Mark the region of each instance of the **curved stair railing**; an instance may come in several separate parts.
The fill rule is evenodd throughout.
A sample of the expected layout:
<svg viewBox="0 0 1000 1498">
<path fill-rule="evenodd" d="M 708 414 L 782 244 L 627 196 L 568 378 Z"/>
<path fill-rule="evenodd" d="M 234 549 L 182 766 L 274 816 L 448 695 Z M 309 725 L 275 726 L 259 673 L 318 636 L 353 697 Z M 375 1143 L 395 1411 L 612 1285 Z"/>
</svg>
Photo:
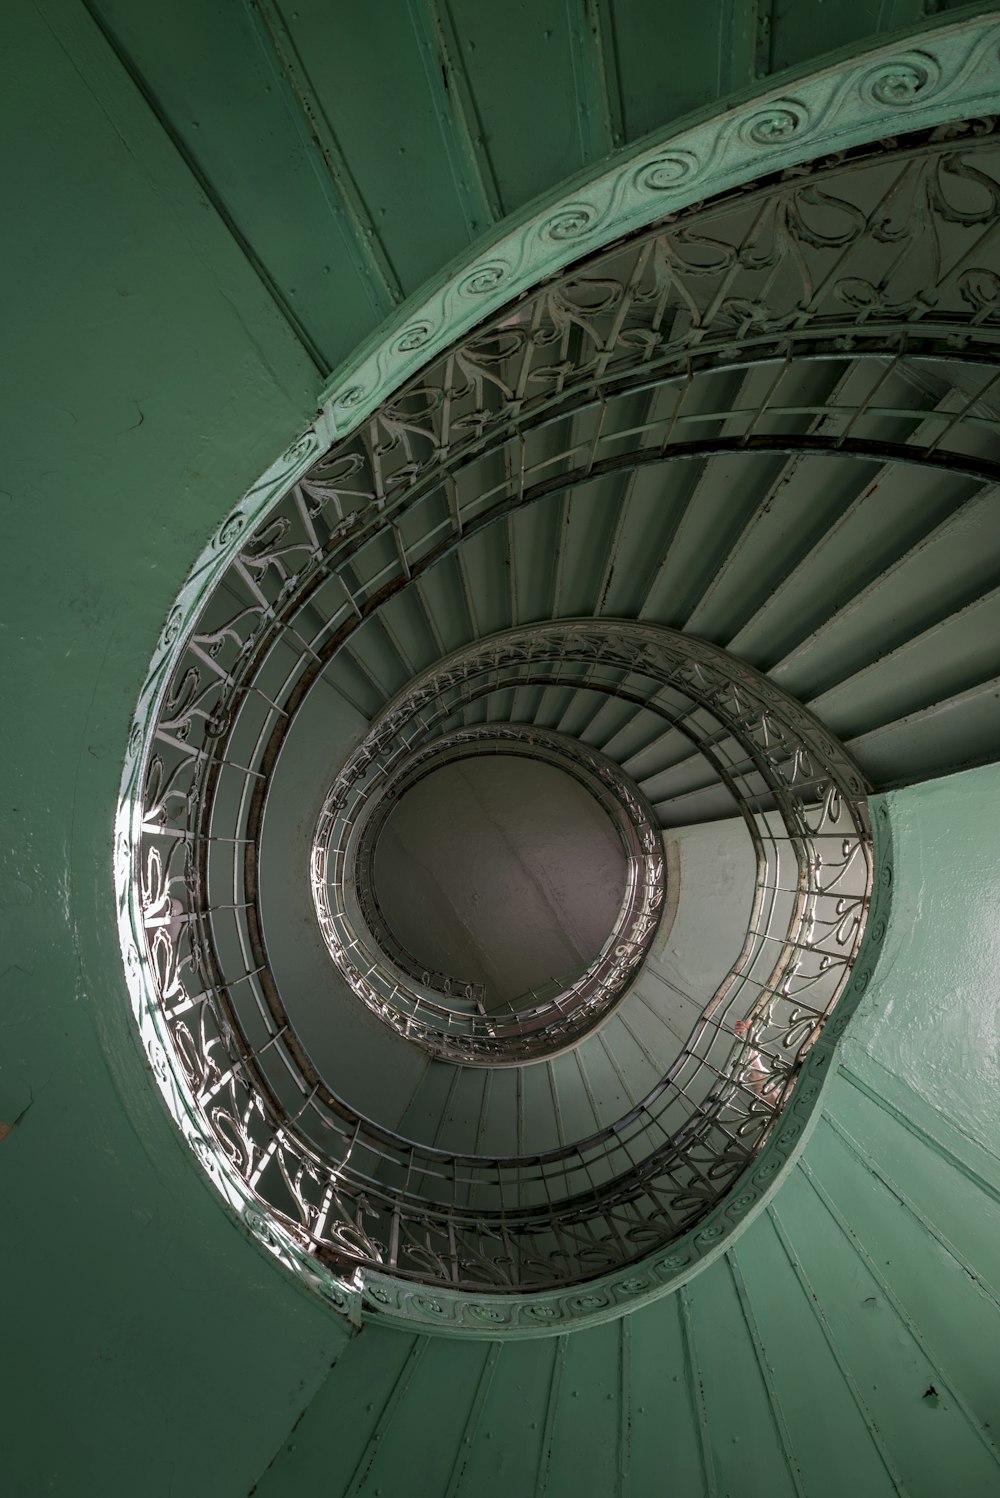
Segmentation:
<svg viewBox="0 0 1000 1498">
<path fill-rule="evenodd" d="M 125 948 L 153 1018 L 152 1062 L 206 1162 L 261 1237 L 336 1301 L 357 1270 L 370 1304 L 398 1282 L 414 1286 L 415 1315 L 445 1292 L 491 1313 L 488 1295 L 512 1297 L 542 1327 L 551 1297 L 613 1275 L 627 1301 L 630 1273 L 722 1211 L 769 1140 L 860 951 L 875 878 L 864 774 L 832 730 L 781 686 L 783 662 L 822 630 L 806 599 L 790 652 L 774 661 L 735 634 L 721 645 L 699 635 L 732 574 L 746 578 L 758 528 L 797 472 L 828 481 L 795 558 L 758 557 L 762 574 L 791 576 L 876 490 L 908 472 L 921 495 L 917 517 L 895 541 L 900 564 L 980 506 L 997 480 L 996 276 L 983 263 L 1000 225 L 995 138 L 978 125 L 811 167 L 694 208 L 571 267 L 435 360 L 289 486 L 203 594 L 197 621 L 178 638 L 135 745 L 137 767 L 119 848 L 133 933 Z M 420 1048 L 437 1068 L 522 1068 L 585 1042 L 628 1005 L 651 948 L 668 884 L 659 829 L 718 817 L 742 818 L 757 868 L 741 952 L 720 985 L 696 998 L 696 1016 L 650 1089 L 593 1131 L 544 1149 L 521 1138 L 509 1153 L 440 1147 L 352 1104 L 311 1060 L 290 994 L 274 978 L 259 862 L 275 775 L 293 760 L 304 708 L 325 690 L 362 726 L 330 772 L 306 870 L 288 871 L 310 889 L 338 1003 L 357 1001 L 393 1040 Z M 628 893 L 598 964 L 501 1024 L 445 975 L 428 973 L 390 940 L 372 899 L 371 858 L 386 800 L 440 756 L 531 736 L 609 798 L 630 856 Z M 691 546 L 685 527 L 708 505 L 724 534 L 709 566 Z M 639 500 L 651 531 L 645 548 L 625 526 Z M 821 704 L 839 679 L 821 664 L 812 696 Z M 864 578 L 886 570 L 880 554 L 857 563 Z M 670 503 L 656 512 L 656 486 L 670 482 Z M 589 741 L 605 711 L 611 732 Z"/>
</svg>

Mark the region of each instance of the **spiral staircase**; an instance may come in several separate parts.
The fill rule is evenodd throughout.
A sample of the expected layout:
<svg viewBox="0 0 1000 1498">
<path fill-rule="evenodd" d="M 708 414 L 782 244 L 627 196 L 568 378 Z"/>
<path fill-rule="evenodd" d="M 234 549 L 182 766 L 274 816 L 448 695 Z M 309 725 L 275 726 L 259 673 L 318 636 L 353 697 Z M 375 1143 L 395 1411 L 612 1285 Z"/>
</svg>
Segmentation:
<svg viewBox="0 0 1000 1498">
<path fill-rule="evenodd" d="M 479 4 L 416 4 L 347 17 L 259 0 L 232 10 L 47 0 L 11 25 L 10 105 L 40 124 L 12 167 L 32 228 L 16 284 L 47 289 L 42 321 L 13 302 L 12 485 L 10 862 L 6 865 L 0 1165 L 6 1174 L 4 1459 L 12 1493 L 437 1494 L 906 1494 L 999 1493 L 995 899 L 1000 703 L 1000 138 L 1000 16 L 979 5 L 932 17 L 913 8 L 710 6 L 693 18 L 619 4 L 543 5 L 505 16 Z"/>
</svg>

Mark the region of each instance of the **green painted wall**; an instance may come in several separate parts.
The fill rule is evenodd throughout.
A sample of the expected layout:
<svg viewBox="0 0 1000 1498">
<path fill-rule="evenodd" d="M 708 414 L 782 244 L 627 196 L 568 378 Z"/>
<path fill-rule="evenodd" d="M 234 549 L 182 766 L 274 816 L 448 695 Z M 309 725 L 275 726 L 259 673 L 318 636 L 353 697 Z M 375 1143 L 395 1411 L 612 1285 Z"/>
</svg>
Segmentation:
<svg viewBox="0 0 1000 1498">
<path fill-rule="evenodd" d="M 134 698 L 177 584 L 216 518 L 297 429 L 315 386 L 312 369 L 173 150 L 75 5 L 7 11 L 2 68 L 6 214 L 2 506 L 6 579 L 2 602 L 3 846 L 0 880 L 0 1121 L 21 1120 L 0 1143 L 0 1322 L 3 1328 L 2 1485 L 11 1496 L 246 1491 L 345 1339 L 339 1325 L 302 1296 L 229 1224 L 176 1140 L 134 1047 L 112 927 L 111 821 Z M 249 1367 L 256 1383 L 251 1414 L 242 1381 Z"/>
<path fill-rule="evenodd" d="M 190 562 L 219 518 L 310 415 L 324 376 L 390 308 L 395 276 L 406 293 L 482 230 L 444 140 L 422 123 L 417 165 L 391 169 L 384 131 L 397 69 L 416 67 L 399 5 L 392 64 L 366 80 L 362 9 L 338 14 L 351 39 L 326 61 L 333 95 L 348 68 L 345 113 L 365 114 L 343 148 L 370 177 L 368 214 L 386 208 L 385 255 L 357 256 L 358 213 L 293 198 L 317 164 L 298 136 L 279 133 L 233 42 L 249 14 L 241 6 L 101 7 L 156 79 L 135 81 L 80 0 L 10 0 L 0 55 L 6 221 L 1 499 L 8 570 L 1 608 L 4 721 L 0 1120 L 18 1123 L 0 1142 L 0 1308 L 5 1376 L 0 1425 L 4 1490 L 13 1494 L 243 1495 L 278 1452 L 267 1485 L 291 1492 L 302 1469 L 334 1495 L 386 1430 L 384 1494 L 418 1491 L 445 1492 L 439 1472 L 528 1492 L 540 1453 L 552 1449 L 552 1492 L 562 1490 L 588 1450 L 591 1491 L 614 1492 L 622 1451 L 631 1451 L 634 1495 L 656 1491 L 665 1470 L 695 1493 L 708 1444 L 719 1490 L 750 1494 L 744 1473 L 769 1458 L 776 1492 L 786 1487 L 763 1374 L 739 1407 L 688 1408 L 685 1315 L 720 1400 L 728 1342 L 753 1373 L 754 1338 L 727 1267 L 716 1269 L 736 1329 L 712 1328 L 708 1277 L 625 1332 L 609 1326 L 572 1342 L 507 1348 L 490 1364 L 485 1348 L 430 1344 L 395 1406 L 384 1404 L 395 1371 L 409 1357 L 407 1338 L 366 1331 L 328 1382 L 322 1380 L 345 1344 L 342 1326 L 301 1295 L 230 1225 L 175 1139 L 134 1047 L 111 918 L 110 826 L 132 705 L 162 621 Z M 997 1172 L 951 1060 L 982 1055 L 971 1043 L 996 967 L 945 853 L 964 868 L 967 846 L 988 866 L 990 829 L 981 798 L 997 795 L 994 771 L 894 797 L 903 863 L 893 965 L 850 1054 L 856 1077 L 921 1126 L 932 1146 L 847 1080 L 830 1103 L 882 1161 L 882 1142 L 924 1216 L 970 1228 L 959 1249 L 984 1277 L 994 1242 L 992 1197 L 974 1183 Z M 920 1316 L 936 1297 L 965 1296 L 954 1334 L 920 1321 L 934 1369 L 943 1354 L 971 1417 L 945 1392 L 933 1412 L 889 1365 L 891 1444 L 913 1494 L 932 1491 L 929 1472 L 962 1472 L 967 1493 L 995 1491 L 997 1471 L 976 1428 L 995 1397 L 982 1334 L 960 1337 L 972 1314 L 995 1314 L 954 1257 L 920 1228 L 940 1280 L 906 1280 Z M 506 110 L 510 93 L 485 66 L 483 88 L 510 117 L 509 136 L 494 142 L 502 208 L 512 207 L 608 148 L 599 119 L 565 135 L 563 77 L 592 65 L 591 51 L 552 70 L 531 47 L 508 60 L 552 117 Z M 717 27 L 685 34 L 704 67 L 687 60 L 660 92 L 675 9 L 641 7 L 662 31 L 648 48 L 625 36 L 620 108 L 629 135 L 751 79 L 750 37 L 729 57 L 730 12 L 720 5 Z M 835 1261 L 836 1234 L 805 1175 L 779 1205 L 786 1232 L 819 1238 L 837 1338 L 853 1380 L 871 1379 L 866 1348 L 901 1345 L 915 1388 L 926 1372 L 903 1320 L 890 1307 L 885 1332 L 867 1333 L 868 1272 L 850 1244 Z M 802 1343 L 770 1302 L 770 1269 L 785 1249 L 766 1223 L 738 1252 L 763 1338 L 789 1337 L 780 1365 L 783 1422 L 797 1428 L 801 1382 L 789 1359 L 808 1346 L 863 1447 L 866 1422 L 821 1325 L 804 1300 Z M 802 27 L 800 7 L 758 7 L 755 47 L 776 17 L 773 67 L 914 19 L 920 6 L 828 6 L 822 28 Z M 634 1406 L 634 1444 L 621 1448 L 620 1365 L 677 1397 Z M 942 930 L 980 1007 L 975 1022 L 947 1000 Z M 818 1134 L 809 1161 L 824 1182 L 827 1155 L 849 1173 L 852 1156 L 831 1124 Z M 480 1409 L 491 1413 L 465 1469 L 448 1447 Z M 479 50 L 506 46 L 491 7 L 470 7 Z M 906 1449 L 910 1420 L 935 1431 L 937 1453 Z M 912 939 L 905 910 L 916 910 L 918 848 L 926 860 L 921 921 Z M 554 1355 L 561 1362 L 559 1417 L 546 1415 Z M 864 1165 L 858 1177 L 876 1212 L 886 1190 Z M 926 1056 L 930 1017 L 947 1029 L 940 1059 Z M 287 1432 L 308 1405 L 297 1452 L 286 1449 Z M 822 1474 L 824 1446 L 809 1436 L 810 1471 Z M 528 1425 L 523 1446 L 508 1439 L 522 1411 Z M 868 1448 L 856 1475 L 886 1467 Z M 982 880 L 970 893 L 987 910 Z"/>
</svg>

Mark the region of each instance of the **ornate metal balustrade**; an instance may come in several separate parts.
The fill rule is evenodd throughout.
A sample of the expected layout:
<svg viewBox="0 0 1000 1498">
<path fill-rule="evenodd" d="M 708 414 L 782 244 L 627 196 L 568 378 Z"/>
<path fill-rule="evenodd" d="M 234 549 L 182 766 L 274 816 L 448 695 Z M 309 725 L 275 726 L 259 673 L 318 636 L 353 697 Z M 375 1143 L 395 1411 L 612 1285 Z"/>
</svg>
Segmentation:
<svg viewBox="0 0 1000 1498">
<path fill-rule="evenodd" d="M 155 689 L 156 717 L 137 739 L 142 791 L 118 854 L 137 891 L 135 951 L 159 1039 L 153 1063 L 190 1111 L 206 1162 L 220 1149 L 260 1232 L 276 1234 L 305 1261 L 343 1271 L 356 1266 L 465 1293 L 543 1293 L 623 1270 L 679 1237 L 723 1203 L 775 1127 L 802 1064 L 846 982 L 864 930 L 873 877 L 864 784 L 847 755 L 813 719 L 765 679 L 704 641 L 624 620 L 541 623 L 473 642 L 420 674 L 386 619 L 384 604 L 408 589 L 427 638 L 441 640 L 420 583 L 474 537 L 533 503 L 644 468 L 725 453 L 828 453 L 949 470 L 980 484 L 998 479 L 995 353 L 1000 329 L 1000 279 L 993 270 L 1000 209 L 993 125 L 980 122 L 867 159 L 822 164 L 689 211 L 564 273 L 447 352 L 281 494 L 217 583 L 181 645 L 168 630 L 169 676 Z M 655 920 L 654 876 L 628 902 L 630 952 L 572 993 L 573 1032 L 564 1004 L 545 1001 L 513 1035 L 409 974 L 343 892 L 344 859 L 386 780 L 464 725 L 463 710 L 520 685 L 564 683 L 629 702 L 683 737 L 745 821 L 757 859 L 756 894 L 742 953 L 658 1086 L 611 1127 L 560 1149 L 496 1160 L 432 1149 L 356 1112 L 326 1084 L 296 1033 L 292 999 L 273 982 L 260 906 L 258 856 L 270 782 L 303 705 L 326 672 L 348 653 L 363 674 L 360 642 L 379 629 L 412 679 L 391 703 L 383 690 L 369 736 L 336 779 L 316 840 L 312 890 L 335 970 L 384 1023 L 452 1060 L 528 1060 L 534 1046 L 569 1043 L 623 997 Z M 816 398 L 810 373 L 831 374 Z"/>
<path fill-rule="evenodd" d="M 296 1038 L 290 1010 L 271 984 L 251 898 L 222 903 L 170 868 L 180 849 L 200 851 L 202 832 L 162 844 L 178 828 L 163 815 L 162 773 L 154 761 L 145 900 L 148 926 L 164 973 L 174 975 L 166 1017 L 199 1106 L 254 1190 L 334 1263 L 344 1257 L 418 1280 L 441 1280 L 455 1288 L 549 1289 L 627 1264 L 676 1236 L 724 1196 L 768 1136 L 805 1054 L 841 990 L 863 930 L 871 875 L 863 780 L 829 736 L 763 678 L 702 641 L 628 622 L 570 621 L 497 636 L 444 661 L 387 710 L 339 776 L 320 823 L 320 849 L 349 824 L 348 795 L 356 783 L 392 784 L 394 742 L 411 765 L 460 705 L 519 683 L 575 681 L 641 704 L 689 739 L 729 789 L 753 839 L 758 864 L 757 891 L 742 953 L 666 1076 L 628 1117 L 573 1146 L 501 1161 L 457 1156 L 415 1144 L 351 1112 L 327 1089 Z M 428 1041 L 429 1002 L 407 1008 L 398 976 L 383 957 L 381 987 L 370 980 L 378 955 L 361 964 L 331 937 L 326 857 L 314 862 L 314 889 L 340 969 L 379 1017 Z M 260 772 L 247 765 L 231 836 L 251 870 L 255 840 L 248 835 Z M 618 997 L 641 951 L 620 953 L 602 975 L 601 1002 Z M 554 1006 L 555 1041 L 566 1044 L 565 1011 Z M 506 1037 L 484 1036 L 504 1060 Z M 227 971 L 225 952 L 238 953 L 240 972 Z M 276 729 L 278 707 L 260 707 Z M 181 911 L 182 892 L 195 894 L 189 911 Z M 209 816 L 204 838 L 221 837 Z"/>
<path fill-rule="evenodd" d="M 374 723 L 368 736 L 344 766 L 324 804 L 312 851 L 312 890 L 320 927 L 332 958 L 354 994 L 386 1024 L 440 1058 L 462 1064 L 505 1065 L 534 1060 L 568 1047 L 604 1019 L 626 990 L 655 935 L 663 900 L 663 850 L 651 807 L 617 766 L 586 746 L 530 725 L 500 724 L 459 730 L 435 738 L 442 710 L 452 711 L 452 697 L 437 691 L 436 682 L 419 681 Z M 475 752 L 518 753 L 553 764 L 579 781 L 601 805 L 619 832 L 627 857 L 626 891 L 613 926 L 596 959 L 567 986 L 559 986 L 542 1002 L 524 1003 L 502 1018 L 486 1012 L 471 985 L 456 985 L 446 1004 L 442 991 L 400 951 L 374 907 L 373 853 L 380 829 L 398 798 L 426 773 Z"/>
<path fill-rule="evenodd" d="M 623 469 L 723 451 L 833 452 L 949 467 L 994 480 L 998 431 L 994 361 L 1000 327 L 1000 279 L 994 269 L 1000 221 L 1000 157 L 989 122 L 976 122 L 963 141 L 938 142 L 837 171 L 813 166 L 765 189 L 738 193 L 583 264 L 519 303 L 411 381 L 306 476 L 299 489 L 310 519 L 324 519 L 323 562 L 342 577 L 359 607 L 382 596 L 399 572 L 407 579 L 468 535 L 517 507 Z M 267 534 L 267 548 L 308 571 L 316 548 L 291 513 Z M 837 359 L 844 374 L 833 394 L 811 404 L 802 360 Z M 723 368 L 745 370 L 744 389 L 720 408 L 694 376 Z"/>
</svg>

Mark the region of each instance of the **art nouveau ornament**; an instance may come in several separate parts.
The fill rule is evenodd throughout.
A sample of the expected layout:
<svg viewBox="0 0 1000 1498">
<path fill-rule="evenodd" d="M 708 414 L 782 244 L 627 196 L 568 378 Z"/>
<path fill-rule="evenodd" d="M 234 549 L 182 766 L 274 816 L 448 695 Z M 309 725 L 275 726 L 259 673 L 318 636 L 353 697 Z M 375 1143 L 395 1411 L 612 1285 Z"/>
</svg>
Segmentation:
<svg viewBox="0 0 1000 1498">
<path fill-rule="evenodd" d="M 671 140 L 633 156 L 467 266 L 357 363 L 306 434 L 228 518 L 192 573 L 164 629 L 130 736 L 115 841 L 119 928 L 136 1018 L 158 1087 L 212 1182 L 265 1248 L 335 1306 L 481 1334 L 533 1334 L 614 1314 L 685 1279 L 756 1211 L 801 1143 L 838 1035 L 870 978 L 891 885 L 890 849 L 869 823 L 865 782 L 836 739 L 767 676 L 696 635 L 600 613 L 484 630 L 415 671 L 359 728 L 326 783 L 310 788 L 311 851 L 298 873 L 335 982 L 371 1023 L 445 1067 L 524 1067 L 577 1044 L 627 1001 L 661 919 L 665 873 L 656 810 L 615 761 L 571 737 L 494 714 L 502 694 L 563 687 L 614 699 L 678 735 L 747 831 L 756 871 L 744 946 L 722 983 L 700 997 L 699 1013 L 656 1088 L 592 1135 L 500 1157 L 443 1151 L 359 1110 L 327 1084 L 297 1030 L 296 997 L 275 981 L 260 894 L 262 839 L 276 769 L 337 658 L 384 624 L 386 606 L 507 518 L 601 479 L 711 452 L 832 452 L 985 475 L 995 432 L 975 401 L 981 350 L 995 346 L 1000 296 L 982 246 L 1000 230 L 1000 181 L 990 125 L 949 126 L 996 77 L 996 27 L 937 34 L 920 53 L 880 54 Z M 533 740 L 531 751 L 573 767 L 615 819 L 630 857 L 628 887 L 612 936 L 584 978 L 502 1027 L 395 951 L 362 895 L 382 803 L 431 757 Z M 884 111 L 931 132 L 849 160 L 803 166 L 808 157 L 884 135 Z M 812 409 L 794 371 L 825 359 L 844 364 L 841 401 Z M 970 399 L 963 410 L 934 403 L 940 361 L 968 372 Z M 704 392 L 724 368 L 746 373 L 739 397 L 720 416 Z M 890 413 L 898 440 L 873 437 L 869 423 Z M 780 179 L 742 188 L 753 176 L 796 165 Z M 710 190 L 727 196 L 681 211 Z"/>
</svg>

